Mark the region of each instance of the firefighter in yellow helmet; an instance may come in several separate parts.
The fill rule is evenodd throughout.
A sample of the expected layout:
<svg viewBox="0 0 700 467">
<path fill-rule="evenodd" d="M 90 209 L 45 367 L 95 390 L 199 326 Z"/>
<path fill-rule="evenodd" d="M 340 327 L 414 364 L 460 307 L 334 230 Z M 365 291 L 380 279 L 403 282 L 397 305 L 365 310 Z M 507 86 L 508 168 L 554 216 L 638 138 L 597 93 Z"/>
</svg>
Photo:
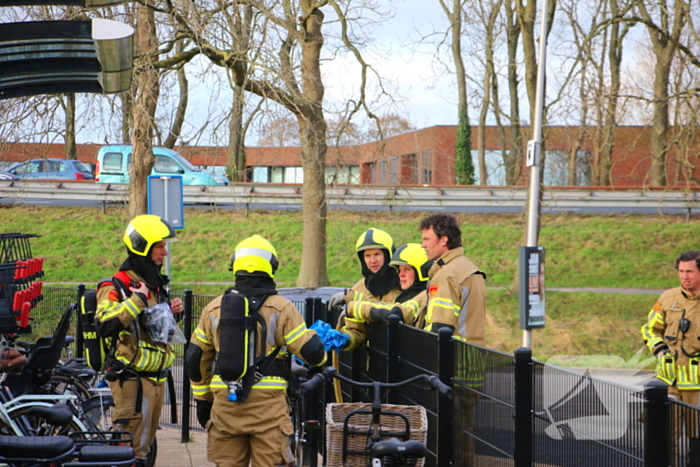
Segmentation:
<svg viewBox="0 0 700 467">
<path fill-rule="evenodd" d="M 115 407 L 113 415 L 115 429 L 130 431 L 133 435 L 133 445 L 139 465 L 152 466 L 156 460 L 149 453 L 156 436 L 164 395 L 167 372 L 174 359 L 173 351 L 167 343 L 154 342 L 147 332 L 143 312 L 147 308 L 163 302 L 169 303 L 172 312 L 178 317 L 183 310 L 181 298 L 170 300 L 166 287 L 169 281 L 168 277 L 161 274 L 161 268 L 167 254 L 167 242 L 175 240 L 175 232 L 168 222 L 155 215 L 139 215 L 130 222 L 123 236 L 128 256 L 114 276 L 114 280 L 100 287 L 97 294 L 96 326 L 99 336 L 107 338 L 115 353 L 104 362 L 111 380 L 109 384 L 114 399 Z"/>
<path fill-rule="evenodd" d="M 242 241 L 236 246 L 231 265 L 236 284 L 205 306 L 186 353 L 186 372 L 191 381 L 197 408 L 197 418 L 208 431 L 208 460 L 221 467 L 256 467 L 283 466 L 291 462 L 290 437 L 293 433 L 286 393 L 288 378 L 287 352 L 292 353 L 309 365 L 320 366 L 326 362 L 326 352 L 318 335 L 307 327 L 301 315 L 291 302 L 278 294 L 273 277 L 279 265 L 275 248 L 263 237 L 256 235 Z M 255 349 L 253 356 L 248 352 L 251 347 Z"/>
<path fill-rule="evenodd" d="M 379 304 L 361 300 L 348 303 L 347 312 L 350 317 L 359 320 L 369 322 L 387 319 L 392 314 L 398 315 L 403 322 L 410 325 L 417 325 L 422 317 L 427 300 L 426 287 L 429 278 L 428 274 L 432 261 L 428 260 L 425 250 L 418 243 L 409 243 L 399 248 L 393 255 L 389 264 L 397 270 L 402 291 L 396 298 L 394 303 L 388 304 Z"/>
<path fill-rule="evenodd" d="M 385 231 L 374 228 L 370 228 L 358 237 L 355 248 L 362 269 L 363 279 L 359 281 L 349 290 L 335 294 L 328 302 L 329 308 L 342 306 L 353 301 L 363 301 L 375 303 L 391 304 L 401 292 L 398 275 L 396 269 L 389 265 L 390 259 L 395 250 L 392 237 Z M 363 342 L 366 331 L 366 325 L 364 321 L 353 318 L 346 314 L 339 319 L 339 327 L 341 331 L 349 336 L 348 344 L 342 350 L 353 350 Z"/>
</svg>

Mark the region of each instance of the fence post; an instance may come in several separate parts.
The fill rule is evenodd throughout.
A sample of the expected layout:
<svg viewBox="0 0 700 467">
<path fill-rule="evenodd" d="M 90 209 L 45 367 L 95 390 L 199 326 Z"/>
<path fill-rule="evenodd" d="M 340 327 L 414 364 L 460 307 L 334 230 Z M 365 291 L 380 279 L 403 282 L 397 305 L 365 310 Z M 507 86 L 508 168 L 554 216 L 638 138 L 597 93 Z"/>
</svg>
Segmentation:
<svg viewBox="0 0 700 467">
<path fill-rule="evenodd" d="M 81 298 L 85 293 L 85 284 L 79 284 L 77 290 L 77 298 L 76 302 L 78 305 L 75 310 L 76 316 L 76 342 L 75 340 L 76 348 L 76 358 L 80 359 L 84 358 L 84 343 L 82 325 L 80 311 L 80 302 Z"/>
<path fill-rule="evenodd" d="M 532 407 L 533 391 L 532 352 L 530 348 L 522 347 L 515 350 L 515 367 L 514 372 L 515 394 L 515 407 L 514 414 L 515 420 L 514 467 L 531 467 L 533 454 L 532 451 Z"/>
<path fill-rule="evenodd" d="M 664 382 L 654 379 L 644 385 L 644 463 L 645 467 L 665 467 L 669 465 L 670 459 L 670 451 L 671 443 L 669 414 L 670 410 L 667 394 L 668 388 Z"/>
<path fill-rule="evenodd" d="M 183 359 L 183 368 L 182 399 L 182 419 L 181 442 L 185 443 L 190 441 L 190 396 L 191 388 L 190 381 L 185 372 L 184 357 Z M 192 323 L 193 293 L 191 289 L 187 289 L 184 293 L 184 312 L 183 324 L 186 341 L 184 348 L 185 356 L 188 347 L 192 333 Z"/>
<path fill-rule="evenodd" d="M 313 322 L 315 312 L 314 305 L 315 307 L 315 302 L 313 298 L 307 297 L 305 300 L 305 305 L 303 314 L 304 320 L 308 328 Z"/>
<path fill-rule="evenodd" d="M 452 431 L 453 401 L 441 394 L 438 397 L 437 422 L 438 420 L 437 435 L 437 467 L 447 467 L 453 465 L 453 444 Z M 438 332 L 438 377 L 445 384 L 453 388 L 454 368 L 455 355 L 454 354 L 454 346 L 451 339 L 452 333 L 449 328 L 443 327 Z"/>
<path fill-rule="evenodd" d="M 386 350 L 387 354 L 387 367 L 386 372 L 387 378 L 387 382 L 394 382 L 399 381 L 399 334 L 399 324 L 400 320 L 397 315 L 393 315 L 388 318 L 387 331 L 387 346 Z M 396 396 L 393 391 L 390 391 L 389 403 L 396 404 Z"/>
</svg>

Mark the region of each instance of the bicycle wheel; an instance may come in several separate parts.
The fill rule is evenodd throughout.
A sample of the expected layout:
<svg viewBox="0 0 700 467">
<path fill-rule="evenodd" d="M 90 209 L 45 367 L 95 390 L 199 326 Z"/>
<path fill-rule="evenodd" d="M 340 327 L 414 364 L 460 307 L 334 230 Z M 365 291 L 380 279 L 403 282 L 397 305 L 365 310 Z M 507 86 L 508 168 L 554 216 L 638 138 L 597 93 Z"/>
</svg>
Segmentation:
<svg viewBox="0 0 700 467">
<path fill-rule="evenodd" d="M 291 416 L 294 428 L 294 432 L 291 438 L 291 448 L 294 459 L 294 463 L 295 467 L 302 467 L 304 464 L 304 451 L 305 437 L 303 417 L 302 398 L 301 396 L 297 396 L 296 400 L 292 401 L 291 404 L 292 409 Z"/>
<path fill-rule="evenodd" d="M 27 405 L 14 409 L 10 409 L 8 415 L 12 420 L 22 431 L 25 436 L 54 436 L 61 435 L 68 436 L 70 433 L 87 431 L 85 425 L 74 415 L 68 425 L 64 426 L 57 426 L 53 424 L 40 415 L 30 413 L 34 405 Z M 36 407 L 46 407 L 46 404 L 37 404 Z"/>
<path fill-rule="evenodd" d="M 146 457 L 147 461 L 147 465 L 150 467 L 154 467 L 156 461 L 158 450 L 157 442 L 157 438 L 154 438 L 153 443 L 151 444 L 148 456 Z"/>
<path fill-rule="evenodd" d="M 48 382 L 44 387 L 44 391 L 50 394 L 76 395 L 79 401 L 88 401 L 92 396 L 90 390 L 81 382 L 68 376 L 59 374 L 53 374 Z"/>
</svg>

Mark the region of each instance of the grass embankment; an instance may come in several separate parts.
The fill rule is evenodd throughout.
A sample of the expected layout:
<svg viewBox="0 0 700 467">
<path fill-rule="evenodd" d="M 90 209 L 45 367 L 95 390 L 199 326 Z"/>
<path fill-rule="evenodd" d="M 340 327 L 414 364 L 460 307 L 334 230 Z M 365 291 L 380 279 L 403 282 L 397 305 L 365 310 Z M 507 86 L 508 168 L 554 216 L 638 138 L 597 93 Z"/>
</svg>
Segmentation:
<svg viewBox="0 0 700 467">
<path fill-rule="evenodd" d="M 658 288 L 675 287 L 678 282 L 673 266 L 674 257 L 682 250 L 698 248 L 698 220 L 687 222 L 683 216 L 604 216 L 559 214 L 542 216 L 540 242 L 546 249 L 547 287 Z M 178 232 L 179 242 L 171 245 L 171 274 L 176 290 L 190 288 L 201 294 L 218 293 L 223 286 L 204 283 L 230 281 L 229 259 L 237 242 L 254 233 L 269 239 L 277 249 L 282 266 L 275 277 L 282 287 L 294 287 L 301 259 L 302 233 L 301 212 L 253 212 L 246 218 L 241 211 L 186 209 L 185 228 Z M 21 207 L 0 205 L 0 231 L 39 234 L 31 243 L 34 256 L 45 257 L 46 282 L 91 284 L 116 270 L 125 256 L 121 240 L 127 220 L 124 208 L 111 208 L 105 215 L 97 208 Z M 642 347 L 639 329 L 657 295 L 633 295 L 553 292 L 547 291 L 547 328 L 533 331 L 533 347 L 536 358 L 545 359 L 555 355 L 617 355 L 626 361 Z M 487 286 L 501 288 L 488 290 L 487 342 L 490 347 L 509 352 L 520 345 L 522 333 L 518 326 L 518 299 L 504 293 L 516 274 L 519 243 L 525 228 L 522 215 L 456 214 L 461 226 L 467 256 L 488 274 Z M 329 213 L 327 261 L 330 286 L 349 286 L 361 276 L 353 246 L 359 235 L 370 226 L 391 232 L 397 245 L 421 241 L 417 226 L 424 214 L 333 211 Z"/>
</svg>

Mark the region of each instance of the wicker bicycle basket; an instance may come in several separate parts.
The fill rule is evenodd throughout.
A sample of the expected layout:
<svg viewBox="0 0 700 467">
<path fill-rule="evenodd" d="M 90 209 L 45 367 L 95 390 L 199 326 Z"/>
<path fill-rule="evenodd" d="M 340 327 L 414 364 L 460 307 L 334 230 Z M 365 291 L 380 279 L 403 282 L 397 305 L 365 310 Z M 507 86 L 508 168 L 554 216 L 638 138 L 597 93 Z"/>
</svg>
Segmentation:
<svg viewBox="0 0 700 467">
<path fill-rule="evenodd" d="M 344 421 L 347 415 L 356 410 L 364 410 L 371 411 L 371 403 L 328 403 L 326 407 L 326 466 L 331 467 L 367 467 L 370 456 L 358 454 L 347 455 L 343 464 L 343 431 Z M 410 426 L 410 439 L 426 443 L 427 437 L 427 419 L 425 407 L 419 406 L 412 406 L 388 404 L 381 404 L 380 429 L 383 440 L 398 436 L 406 430 L 404 420 L 397 416 L 384 415 L 383 412 L 397 412 L 403 415 L 408 419 Z M 348 433 L 346 450 L 351 451 L 365 451 L 369 435 L 372 414 L 352 414 L 349 420 L 348 429 L 352 431 L 365 431 L 365 433 L 358 434 Z M 425 459 L 420 459 L 417 466 L 423 467 Z"/>
</svg>

